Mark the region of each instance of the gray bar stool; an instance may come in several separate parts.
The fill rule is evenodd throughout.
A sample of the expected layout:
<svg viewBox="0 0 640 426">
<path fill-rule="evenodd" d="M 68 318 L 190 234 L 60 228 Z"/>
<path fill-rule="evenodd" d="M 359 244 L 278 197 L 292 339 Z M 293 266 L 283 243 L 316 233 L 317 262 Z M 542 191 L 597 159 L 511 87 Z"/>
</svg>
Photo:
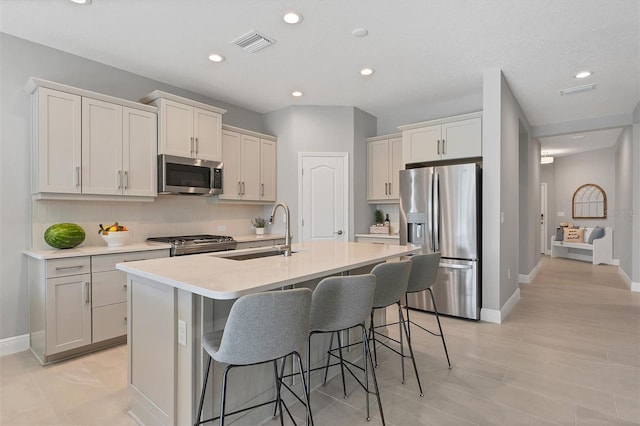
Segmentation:
<svg viewBox="0 0 640 426">
<path fill-rule="evenodd" d="M 343 391 L 346 399 L 346 389 L 344 371 L 348 371 L 366 392 L 366 418 L 370 421 L 370 410 L 369 393 L 376 394 L 380 414 L 383 426 L 385 422 L 380 395 L 366 332 L 365 322 L 372 309 L 374 294 L 376 286 L 376 277 L 371 274 L 362 275 L 324 278 L 318 285 L 313 293 L 310 318 L 310 332 L 307 344 L 307 386 L 311 386 L 310 372 L 325 368 L 324 382 L 326 383 L 328 366 L 340 365 L 342 378 Z M 343 359 L 341 332 L 355 327 L 360 327 L 362 334 L 363 356 L 364 368 Z M 326 366 L 311 369 L 311 339 L 313 335 L 319 333 L 331 333 L 331 341 Z M 354 373 L 350 367 L 356 368 L 364 372 L 364 384 Z M 338 355 L 334 355 L 333 342 L 334 334 L 338 337 Z M 375 390 L 371 392 L 369 388 L 369 365 Z M 331 357 L 338 357 L 339 363 L 330 364 Z"/>
<path fill-rule="evenodd" d="M 305 288 L 290 290 L 265 292 L 243 296 L 233 304 L 222 335 L 218 332 L 208 333 L 202 336 L 202 345 L 209 357 L 203 381 L 196 425 L 219 419 L 219 425 L 224 425 L 225 417 L 273 403 L 279 408 L 281 425 L 283 423 L 282 408 L 284 404 L 281 397 L 282 374 L 278 375 L 277 360 L 284 358 L 282 365 L 282 370 L 287 356 L 293 355 L 296 360 L 303 391 L 307 414 L 307 423 L 313 424 L 308 398 L 308 391 L 305 381 L 301 359 L 298 350 L 303 347 L 309 333 L 309 316 L 312 292 Z M 225 413 L 227 375 L 232 368 L 259 364 L 273 362 L 276 385 L 276 399 L 229 413 Z M 205 392 L 212 359 L 218 362 L 228 364 L 223 375 L 220 416 L 201 421 Z"/>
<path fill-rule="evenodd" d="M 407 288 L 412 265 L 410 261 L 403 261 L 378 264 L 372 269 L 371 273 L 376 276 L 376 290 L 375 292 L 369 332 L 369 338 L 374 342 L 373 349 L 376 366 L 377 366 L 377 355 L 376 344 L 379 343 L 401 356 L 402 379 L 402 383 L 405 384 L 405 375 L 404 358 L 410 357 L 412 361 L 421 397 L 423 392 L 414 356 L 410 338 L 404 318 L 403 311 L 401 305 L 401 300 L 405 295 Z M 399 341 L 377 332 L 377 328 L 385 327 L 389 324 L 374 326 L 374 310 L 385 308 L 397 303 L 399 322 Z M 404 353 L 404 340 L 403 336 L 406 336 L 407 344 L 410 354 L 408 357 Z M 385 341 L 392 341 L 400 345 L 399 351 L 387 344 Z M 376 335 L 383 336 L 385 340 L 379 341 L 376 339 Z"/>
<path fill-rule="evenodd" d="M 437 323 L 439 329 L 439 333 L 434 332 L 410 320 L 409 309 L 408 305 L 406 304 L 408 336 L 412 336 L 410 327 L 412 324 L 429 333 L 432 335 L 441 337 L 442 342 L 448 364 L 449 369 L 451 369 L 451 365 L 445 340 L 432 288 L 437 276 L 441 254 L 439 253 L 431 253 L 429 254 L 420 254 L 412 256 L 410 259 L 412 267 L 406 294 L 419 292 L 427 290 L 430 295 Z"/>
</svg>

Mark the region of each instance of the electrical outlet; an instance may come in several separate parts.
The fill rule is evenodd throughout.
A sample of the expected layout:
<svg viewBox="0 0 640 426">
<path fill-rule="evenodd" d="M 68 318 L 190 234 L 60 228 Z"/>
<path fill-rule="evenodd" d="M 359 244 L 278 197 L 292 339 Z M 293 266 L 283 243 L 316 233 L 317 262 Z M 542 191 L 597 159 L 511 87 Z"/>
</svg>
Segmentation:
<svg viewBox="0 0 640 426">
<path fill-rule="evenodd" d="M 186 326 L 186 322 L 182 320 L 178 320 L 178 343 L 183 346 L 187 346 L 187 338 L 186 333 L 187 335 Z"/>
<path fill-rule="evenodd" d="M 217 231 L 222 232 L 224 232 L 226 230 L 226 226 L 224 225 L 220 225 L 217 227 Z"/>
<path fill-rule="evenodd" d="M 565 215 L 565 213 L 563 212 L 557 212 L 557 216 L 560 217 L 564 217 Z"/>
</svg>

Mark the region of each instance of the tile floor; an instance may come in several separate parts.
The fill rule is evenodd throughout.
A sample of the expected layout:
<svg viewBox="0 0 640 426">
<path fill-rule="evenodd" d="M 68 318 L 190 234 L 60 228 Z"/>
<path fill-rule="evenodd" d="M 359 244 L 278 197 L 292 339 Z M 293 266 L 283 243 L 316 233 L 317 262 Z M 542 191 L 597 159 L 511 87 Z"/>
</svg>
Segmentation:
<svg viewBox="0 0 640 426">
<path fill-rule="evenodd" d="M 630 292 L 619 277 L 616 266 L 593 266 L 585 262 L 543 257 L 543 267 L 533 283 L 521 285 L 521 299 L 502 325 L 472 322 L 446 318 L 443 323 L 453 367 L 448 371 L 439 339 L 414 330 L 414 346 L 425 395 L 419 398 L 413 370 L 407 368 L 407 384 L 401 385 L 399 375 L 399 358 L 380 350 L 378 374 L 386 422 L 390 425 L 615 425 L 640 424 L 640 294 Z M 126 346 L 122 346 L 42 368 L 28 351 L 0 358 L 0 424 L 4 426 L 21 424 L 42 425 L 134 425 L 127 415 L 129 399 L 126 387 Z M 380 419 L 373 399 L 372 404 L 373 417 L 370 423 L 364 419 L 364 394 L 353 380 L 348 381 L 349 399 L 343 400 L 340 381 L 336 379 L 312 392 L 312 408 L 317 425 L 379 425 Z M 432 316 L 415 313 L 411 318 L 426 325 L 435 323 Z M 293 407 L 294 416 L 302 414 L 300 407 Z"/>
</svg>

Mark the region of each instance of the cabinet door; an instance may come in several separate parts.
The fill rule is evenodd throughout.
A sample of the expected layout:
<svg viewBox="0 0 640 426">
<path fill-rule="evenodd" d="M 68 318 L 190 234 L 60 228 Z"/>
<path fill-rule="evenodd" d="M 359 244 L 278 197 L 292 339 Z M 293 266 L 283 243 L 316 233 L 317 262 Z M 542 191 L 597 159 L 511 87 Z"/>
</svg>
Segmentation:
<svg viewBox="0 0 640 426">
<path fill-rule="evenodd" d="M 32 152 L 37 153 L 37 159 L 33 165 L 34 171 L 37 175 L 37 181 L 34 177 L 32 192 L 81 193 L 81 98 L 82 97 L 41 87 L 37 92 L 37 111 L 34 107 L 34 114 L 37 113 L 37 120 L 34 116 L 34 141 L 37 145 Z"/>
<path fill-rule="evenodd" d="M 481 118 L 476 118 L 472 119 L 442 124 L 443 151 L 444 150 L 442 158 L 446 159 L 476 157 L 482 156 L 482 131 Z"/>
<path fill-rule="evenodd" d="M 403 142 L 402 151 L 404 164 L 427 161 L 434 161 L 440 159 L 441 149 L 440 143 L 441 137 L 441 125 L 436 125 L 432 126 L 424 127 L 404 131 L 402 136 Z"/>
<path fill-rule="evenodd" d="M 221 161 L 222 157 L 221 150 L 221 131 L 222 122 L 220 114 L 198 108 L 194 108 L 193 117 L 194 115 L 194 134 L 195 142 L 194 149 L 196 158 L 214 161 Z"/>
<path fill-rule="evenodd" d="M 121 336 L 126 335 L 127 313 L 127 303 L 123 302 L 99 307 L 93 309 L 93 322 L 92 327 L 93 341 L 94 343 Z"/>
<path fill-rule="evenodd" d="M 118 195 L 122 194 L 123 180 L 122 157 L 122 117 L 123 111 L 122 106 L 82 97 L 82 194 L 93 194 Z"/>
<path fill-rule="evenodd" d="M 405 168 L 402 160 L 402 138 L 389 139 L 389 184 L 390 182 L 388 198 L 391 199 L 399 199 L 399 171 Z"/>
<path fill-rule="evenodd" d="M 260 199 L 266 201 L 276 201 L 277 171 L 277 146 L 275 141 L 272 141 L 261 139 L 261 146 L 260 150 L 261 154 L 261 164 L 260 168 L 261 172 L 261 195 Z"/>
<path fill-rule="evenodd" d="M 160 99 L 160 144 L 159 153 L 190 158 L 193 157 L 194 152 L 193 129 L 193 108 L 187 105 L 164 99 Z"/>
<path fill-rule="evenodd" d="M 46 353 L 50 355 L 83 346 L 91 343 L 91 302 L 90 289 L 91 283 L 89 274 L 83 274 L 57 278 L 46 279 Z"/>
<path fill-rule="evenodd" d="M 92 299 L 91 304 L 92 308 L 118 303 L 126 302 L 127 275 L 124 271 L 114 270 L 112 271 L 98 272 L 92 274 Z"/>
<path fill-rule="evenodd" d="M 260 180 L 261 175 L 260 168 L 261 164 L 260 143 L 260 139 L 252 136 L 241 135 L 241 160 L 242 182 L 242 200 L 260 200 L 261 189 Z"/>
<path fill-rule="evenodd" d="M 134 196 L 157 196 L 157 117 L 155 113 L 123 107 L 123 167 L 123 194 Z"/>
<path fill-rule="evenodd" d="M 373 200 L 386 199 L 388 194 L 388 154 L 389 156 L 388 140 L 378 140 L 380 141 L 369 142 L 367 146 L 367 177 L 368 199 Z"/>
<path fill-rule="evenodd" d="M 231 200 L 240 199 L 241 191 L 241 173 L 240 166 L 241 144 L 241 135 L 238 133 L 224 130 L 222 137 L 223 180 L 223 193 L 219 195 L 219 199 L 229 199 Z"/>
</svg>

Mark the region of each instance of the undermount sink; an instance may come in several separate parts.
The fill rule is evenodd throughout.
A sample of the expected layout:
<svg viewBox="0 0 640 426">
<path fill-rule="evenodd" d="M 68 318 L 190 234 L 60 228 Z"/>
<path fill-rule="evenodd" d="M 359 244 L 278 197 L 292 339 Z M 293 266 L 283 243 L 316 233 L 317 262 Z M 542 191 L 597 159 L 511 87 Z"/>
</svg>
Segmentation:
<svg viewBox="0 0 640 426">
<path fill-rule="evenodd" d="M 225 256 L 221 258 L 240 261 L 245 260 L 249 260 L 259 258 L 277 256 L 282 256 L 284 252 L 280 250 L 271 250 L 269 251 L 265 251 L 250 253 L 239 254 L 230 256 Z M 296 253 L 295 251 L 291 254 Z"/>
</svg>

